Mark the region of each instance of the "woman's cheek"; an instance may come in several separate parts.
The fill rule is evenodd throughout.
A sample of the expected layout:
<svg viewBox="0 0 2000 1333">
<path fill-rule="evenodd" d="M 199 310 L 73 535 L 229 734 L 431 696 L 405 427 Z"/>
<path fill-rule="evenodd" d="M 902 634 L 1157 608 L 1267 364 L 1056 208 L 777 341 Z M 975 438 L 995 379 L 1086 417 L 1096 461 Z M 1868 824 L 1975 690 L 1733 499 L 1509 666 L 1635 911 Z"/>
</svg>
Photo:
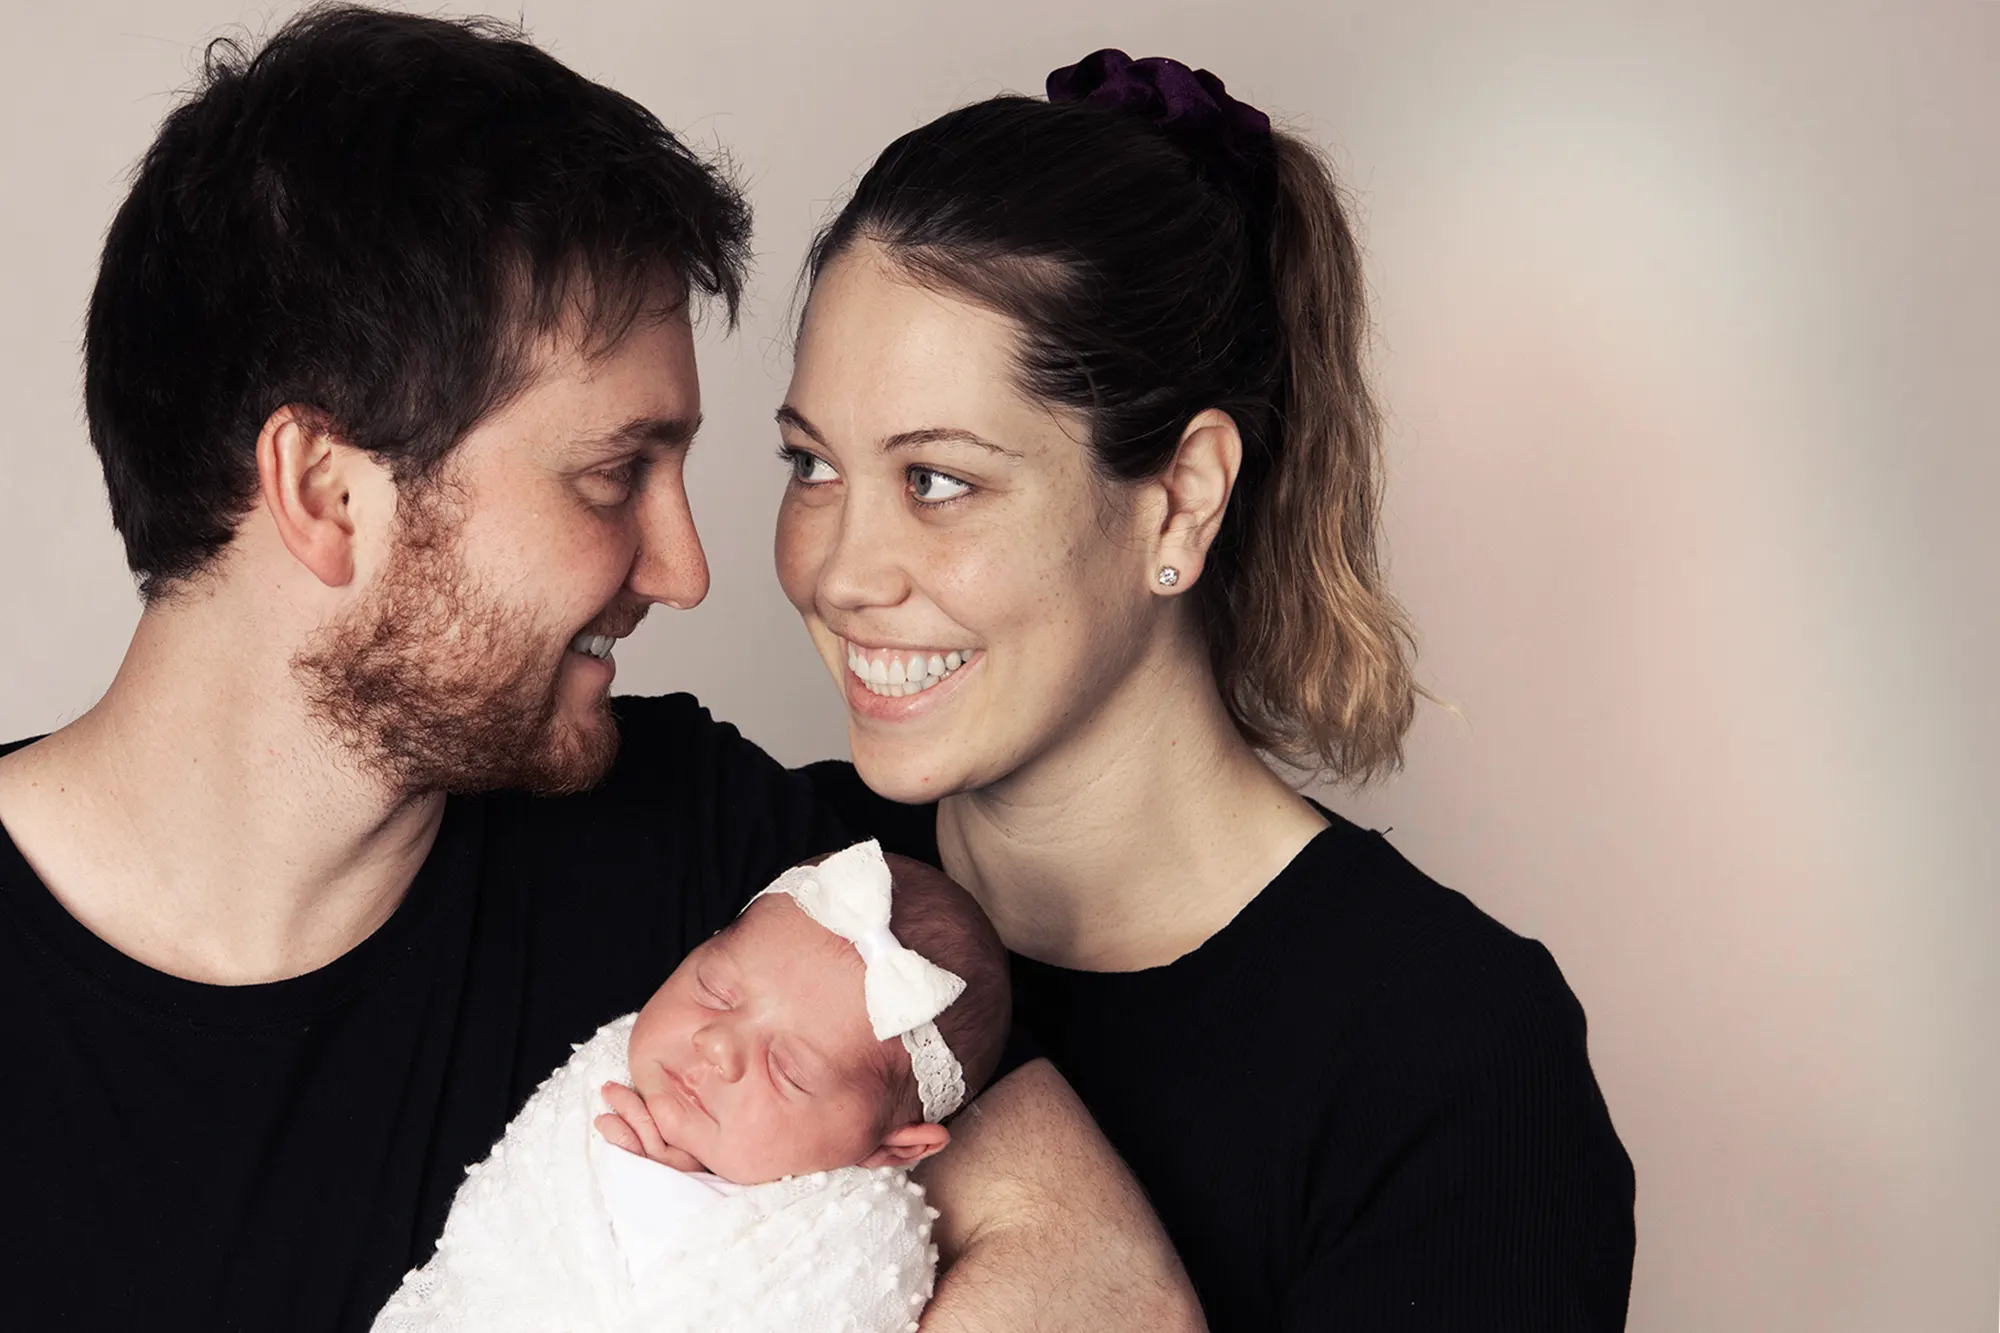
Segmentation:
<svg viewBox="0 0 2000 1333">
<path fill-rule="evenodd" d="M 938 609 L 959 626 L 979 633 L 1005 621 L 1024 596 L 1043 581 L 1035 541 L 1000 525 L 980 525 L 929 534 L 911 562 L 914 578 Z"/>
<path fill-rule="evenodd" d="M 780 584 L 788 598 L 801 615 L 809 616 L 813 613 L 818 569 L 823 559 L 823 544 L 816 529 L 815 516 L 810 508 L 789 497 L 781 506 L 776 529 L 775 562 Z"/>
</svg>

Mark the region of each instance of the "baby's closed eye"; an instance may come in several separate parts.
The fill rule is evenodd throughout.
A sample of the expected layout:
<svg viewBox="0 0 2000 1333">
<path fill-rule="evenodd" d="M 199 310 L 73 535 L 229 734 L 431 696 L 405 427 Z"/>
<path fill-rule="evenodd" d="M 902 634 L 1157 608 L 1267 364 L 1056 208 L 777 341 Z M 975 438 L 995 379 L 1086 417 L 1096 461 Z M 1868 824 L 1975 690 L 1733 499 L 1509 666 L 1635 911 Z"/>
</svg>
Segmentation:
<svg viewBox="0 0 2000 1333">
<path fill-rule="evenodd" d="M 774 1050 L 767 1059 L 773 1080 L 780 1090 L 789 1096 L 804 1097 L 811 1095 L 794 1069 L 782 1056 Z"/>
</svg>

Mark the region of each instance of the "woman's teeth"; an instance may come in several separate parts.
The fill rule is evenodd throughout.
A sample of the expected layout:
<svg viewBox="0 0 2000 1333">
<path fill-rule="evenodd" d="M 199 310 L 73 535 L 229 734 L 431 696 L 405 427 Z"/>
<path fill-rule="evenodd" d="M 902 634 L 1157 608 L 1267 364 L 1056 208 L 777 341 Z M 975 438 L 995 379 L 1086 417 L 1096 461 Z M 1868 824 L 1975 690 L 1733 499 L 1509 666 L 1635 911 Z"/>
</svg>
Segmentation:
<svg viewBox="0 0 2000 1333">
<path fill-rule="evenodd" d="M 574 651 L 600 659 L 607 658 L 611 653 L 617 641 L 614 637 L 583 632 L 574 638 L 569 646 Z"/>
<path fill-rule="evenodd" d="M 864 650 L 850 643 L 847 647 L 847 662 L 850 672 L 873 693 L 888 697 L 914 695 L 930 688 L 972 659 L 975 650 L 967 649 L 939 653 L 904 650 Z"/>
</svg>

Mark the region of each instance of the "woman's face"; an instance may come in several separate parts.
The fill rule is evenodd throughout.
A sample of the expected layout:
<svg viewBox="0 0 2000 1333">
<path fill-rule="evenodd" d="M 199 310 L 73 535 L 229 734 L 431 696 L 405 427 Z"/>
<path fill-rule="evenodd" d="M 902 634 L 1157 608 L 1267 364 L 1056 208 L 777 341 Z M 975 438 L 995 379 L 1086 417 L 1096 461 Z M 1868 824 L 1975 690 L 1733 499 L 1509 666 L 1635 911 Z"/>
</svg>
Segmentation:
<svg viewBox="0 0 2000 1333">
<path fill-rule="evenodd" d="M 1015 384 L 1016 327 L 1003 316 L 911 283 L 864 242 L 824 269 L 811 297 L 780 427 L 784 454 L 794 466 L 776 530 L 778 575 L 848 703 L 853 758 L 868 785 L 897 800 L 920 801 L 987 786 L 1051 755 L 1133 678 L 1164 604 L 1149 594 L 1149 505 L 1138 488 L 1108 486 L 1092 474 L 1081 421 L 1027 397 Z"/>
</svg>

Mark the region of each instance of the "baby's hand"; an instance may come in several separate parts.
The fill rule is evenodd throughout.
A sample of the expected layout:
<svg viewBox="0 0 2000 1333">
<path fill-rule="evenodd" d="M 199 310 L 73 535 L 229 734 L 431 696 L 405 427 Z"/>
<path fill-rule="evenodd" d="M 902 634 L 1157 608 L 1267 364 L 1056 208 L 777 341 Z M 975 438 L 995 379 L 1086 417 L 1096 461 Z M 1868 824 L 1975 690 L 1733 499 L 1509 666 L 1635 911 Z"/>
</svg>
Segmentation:
<svg viewBox="0 0 2000 1333">
<path fill-rule="evenodd" d="M 706 1168 L 691 1155 L 664 1140 L 643 1101 L 634 1090 L 621 1084 L 609 1081 L 601 1089 L 612 1111 L 595 1119 L 594 1125 L 607 1141 L 617 1147 L 684 1172 L 699 1172 Z"/>
</svg>

